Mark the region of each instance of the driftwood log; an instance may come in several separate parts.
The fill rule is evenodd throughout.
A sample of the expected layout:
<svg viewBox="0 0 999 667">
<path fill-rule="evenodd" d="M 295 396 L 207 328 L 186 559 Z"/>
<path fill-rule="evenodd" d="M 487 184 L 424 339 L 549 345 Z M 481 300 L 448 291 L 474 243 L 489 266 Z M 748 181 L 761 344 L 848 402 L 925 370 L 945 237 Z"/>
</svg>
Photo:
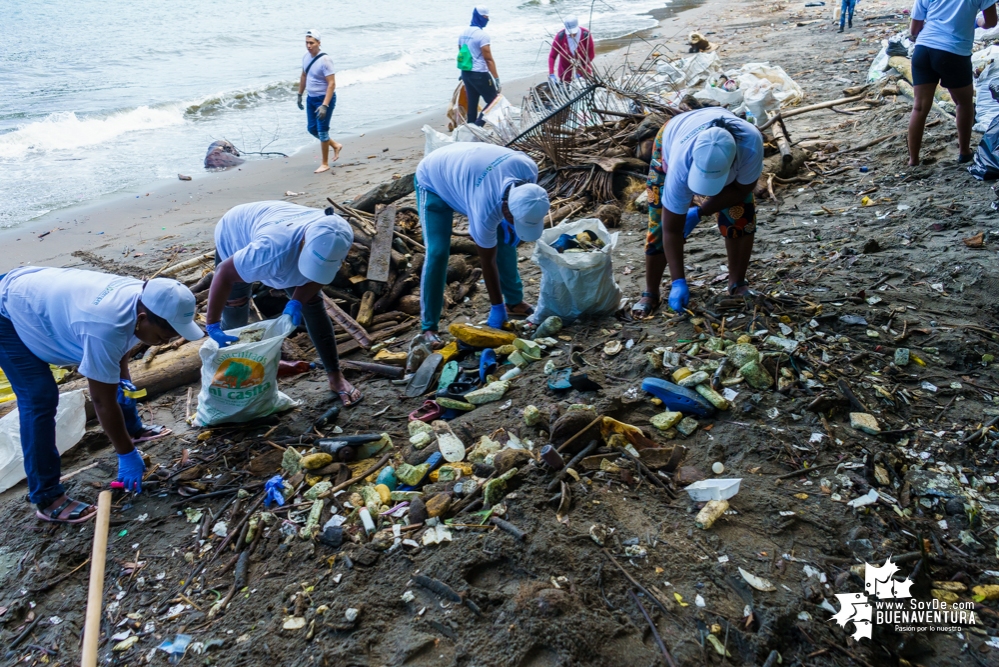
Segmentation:
<svg viewBox="0 0 999 667">
<path fill-rule="evenodd" d="M 415 173 L 410 173 L 382 184 L 370 190 L 356 199 L 352 204 L 352 208 L 369 213 L 374 213 L 377 204 L 390 204 L 414 192 L 415 188 Z"/>
</svg>

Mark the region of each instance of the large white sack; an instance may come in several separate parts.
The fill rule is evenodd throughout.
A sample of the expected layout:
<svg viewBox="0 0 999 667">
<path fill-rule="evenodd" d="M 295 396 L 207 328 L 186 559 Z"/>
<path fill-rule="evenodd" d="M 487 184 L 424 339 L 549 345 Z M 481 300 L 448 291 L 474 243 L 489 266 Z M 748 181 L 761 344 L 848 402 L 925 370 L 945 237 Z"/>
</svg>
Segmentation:
<svg viewBox="0 0 999 667">
<path fill-rule="evenodd" d="M 194 425 L 202 427 L 227 422 L 245 422 L 297 406 L 297 402 L 278 390 L 277 376 L 281 353 L 281 346 L 284 339 L 296 329 L 289 316 L 283 315 L 279 318 L 251 324 L 225 333 L 239 337 L 241 333 L 263 329 L 261 341 L 234 344 L 222 349 L 209 337 L 198 352 L 202 361 L 202 383 Z"/>
<path fill-rule="evenodd" d="M 26 478 L 23 463 L 23 457 L 20 438 L 19 411 L 15 409 L 0 419 L 0 492 L 7 490 Z M 56 417 L 56 447 L 61 455 L 77 444 L 82 438 L 86 429 L 85 396 L 84 389 L 60 394 Z"/>
<path fill-rule="evenodd" d="M 613 278 L 612 253 L 618 241 L 618 233 L 610 233 L 599 219 L 592 218 L 560 223 L 556 226 L 546 230 L 535 244 L 532 260 L 541 267 L 542 275 L 538 302 L 535 312 L 529 319 L 534 323 L 539 323 L 549 316 L 559 316 L 567 324 L 581 317 L 611 314 L 618 309 L 623 294 Z M 559 254 L 551 245 L 563 234 L 575 235 L 585 230 L 593 230 L 605 245 L 600 251 Z"/>
</svg>

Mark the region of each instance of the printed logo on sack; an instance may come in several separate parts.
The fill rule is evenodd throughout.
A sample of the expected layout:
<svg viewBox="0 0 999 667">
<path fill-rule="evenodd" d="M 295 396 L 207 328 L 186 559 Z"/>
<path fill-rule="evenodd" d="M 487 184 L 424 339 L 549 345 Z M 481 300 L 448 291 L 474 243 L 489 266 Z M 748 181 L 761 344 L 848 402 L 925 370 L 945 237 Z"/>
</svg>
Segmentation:
<svg viewBox="0 0 999 667">
<path fill-rule="evenodd" d="M 226 358 L 220 363 L 213 377 L 209 392 L 218 397 L 222 397 L 232 400 L 239 400 L 248 399 L 265 392 L 269 389 L 270 383 L 265 383 L 265 358 L 255 355 L 244 353 L 239 356 L 234 356 Z"/>
<path fill-rule="evenodd" d="M 900 570 L 888 557 L 882 567 L 875 567 L 865 563 L 865 593 L 835 594 L 840 602 L 840 611 L 831 617 L 843 628 L 851 621 L 854 625 L 853 638 L 858 641 L 863 638 L 871 639 L 874 624 L 894 626 L 895 631 L 922 632 L 928 631 L 951 632 L 959 630 L 961 626 L 974 625 L 976 621 L 973 601 L 948 603 L 935 598 L 927 601 L 914 599 L 909 590 L 914 582 L 907 578 L 901 582 L 892 577 Z"/>
</svg>

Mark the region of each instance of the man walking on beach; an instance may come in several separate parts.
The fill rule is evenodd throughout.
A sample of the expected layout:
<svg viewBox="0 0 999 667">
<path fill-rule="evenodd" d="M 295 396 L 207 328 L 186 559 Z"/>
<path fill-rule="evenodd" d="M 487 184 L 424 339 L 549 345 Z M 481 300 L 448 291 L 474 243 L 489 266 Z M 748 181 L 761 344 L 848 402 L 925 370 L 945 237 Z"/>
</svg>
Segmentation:
<svg viewBox="0 0 999 667">
<path fill-rule="evenodd" d="M 306 109 L 309 133 L 321 141 L 322 163 L 313 173 L 329 172 L 329 148 L 333 146 L 335 162 L 338 158 L 343 145 L 329 138 L 330 116 L 336 104 L 335 84 L 335 71 L 331 58 L 321 51 L 320 36 L 318 30 L 309 30 L 306 34 L 307 53 L 303 57 L 302 68 L 297 99 L 299 109 Z M 303 106 L 303 94 L 307 96 Z"/>
<path fill-rule="evenodd" d="M 495 63 L 492 56 L 489 36 L 483 29 L 489 21 L 489 9 L 483 6 L 474 8 L 470 26 L 459 35 L 457 63 L 467 95 L 467 123 L 482 125 L 478 108 L 480 99 L 487 108 L 500 92 L 500 82 Z"/>
<path fill-rule="evenodd" d="M 728 294 L 741 295 L 750 291 L 746 277 L 753 246 L 756 224 L 754 189 L 763 169 L 763 136 L 756 127 L 725 109 L 710 107 L 679 114 L 661 128 L 654 143 L 647 187 L 649 205 L 646 247 L 646 289 L 632 310 L 633 318 L 642 319 L 650 318 L 661 302 L 660 284 L 667 265 L 672 279 L 668 302 L 671 309 L 678 313 L 687 307 L 690 298 L 684 271 L 684 242 L 703 216 L 717 214 L 718 228 L 725 241 L 728 259 Z M 699 206 L 692 206 L 695 194 L 706 198 Z"/>
</svg>

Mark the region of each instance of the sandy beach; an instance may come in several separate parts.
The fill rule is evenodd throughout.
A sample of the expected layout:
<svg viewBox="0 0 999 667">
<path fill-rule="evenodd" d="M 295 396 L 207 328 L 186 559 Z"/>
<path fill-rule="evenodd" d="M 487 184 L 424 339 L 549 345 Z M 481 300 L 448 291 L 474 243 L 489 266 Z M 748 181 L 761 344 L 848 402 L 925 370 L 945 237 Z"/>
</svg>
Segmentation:
<svg viewBox="0 0 999 667">
<path fill-rule="evenodd" d="M 425 124 L 447 133 L 447 99 L 443 99 L 437 111 L 418 114 L 402 123 L 356 136 L 336 136 L 334 112 L 332 133 L 346 148 L 328 173 L 316 175 L 311 172 L 319 165 L 319 143 L 287 158 L 254 159 L 239 167 L 188 181 L 166 181 L 108 196 L 99 201 L 57 211 L 13 229 L 0 230 L 0 244 L 11 250 L 0 258 L 0 273 L 25 264 L 116 270 L 134 275 L 148 275 L 171 261 L 182 261 L 184 254 L 203 252 L 211 246 L 215 222 L 232 206 L 251 201 L 281 199 L 325 209 L 327 196 L 341 202 L 358 196 L 398 174 L 412 173 L 423 155 L 424 137 L 421 129 Z M 658 43 L 680 55 L 686 51 L 687 34 L 716 19 L 720 2 L 697 6 L 662 21 L 658 30 L 643 31 L 634 39 L 611 40 L 600 45 L 597 67 L 616 66 L 627 57 L 642 59 Z M 505 82 L 503 93 L 516 104 L 531 86 L 546 79 L 546 69 L 529 78 Z M 305 135 L 305 120 L 303 115 L 301 131 Z M 286 191 L 300 194 L 286 197 Z"/>
</svg>

